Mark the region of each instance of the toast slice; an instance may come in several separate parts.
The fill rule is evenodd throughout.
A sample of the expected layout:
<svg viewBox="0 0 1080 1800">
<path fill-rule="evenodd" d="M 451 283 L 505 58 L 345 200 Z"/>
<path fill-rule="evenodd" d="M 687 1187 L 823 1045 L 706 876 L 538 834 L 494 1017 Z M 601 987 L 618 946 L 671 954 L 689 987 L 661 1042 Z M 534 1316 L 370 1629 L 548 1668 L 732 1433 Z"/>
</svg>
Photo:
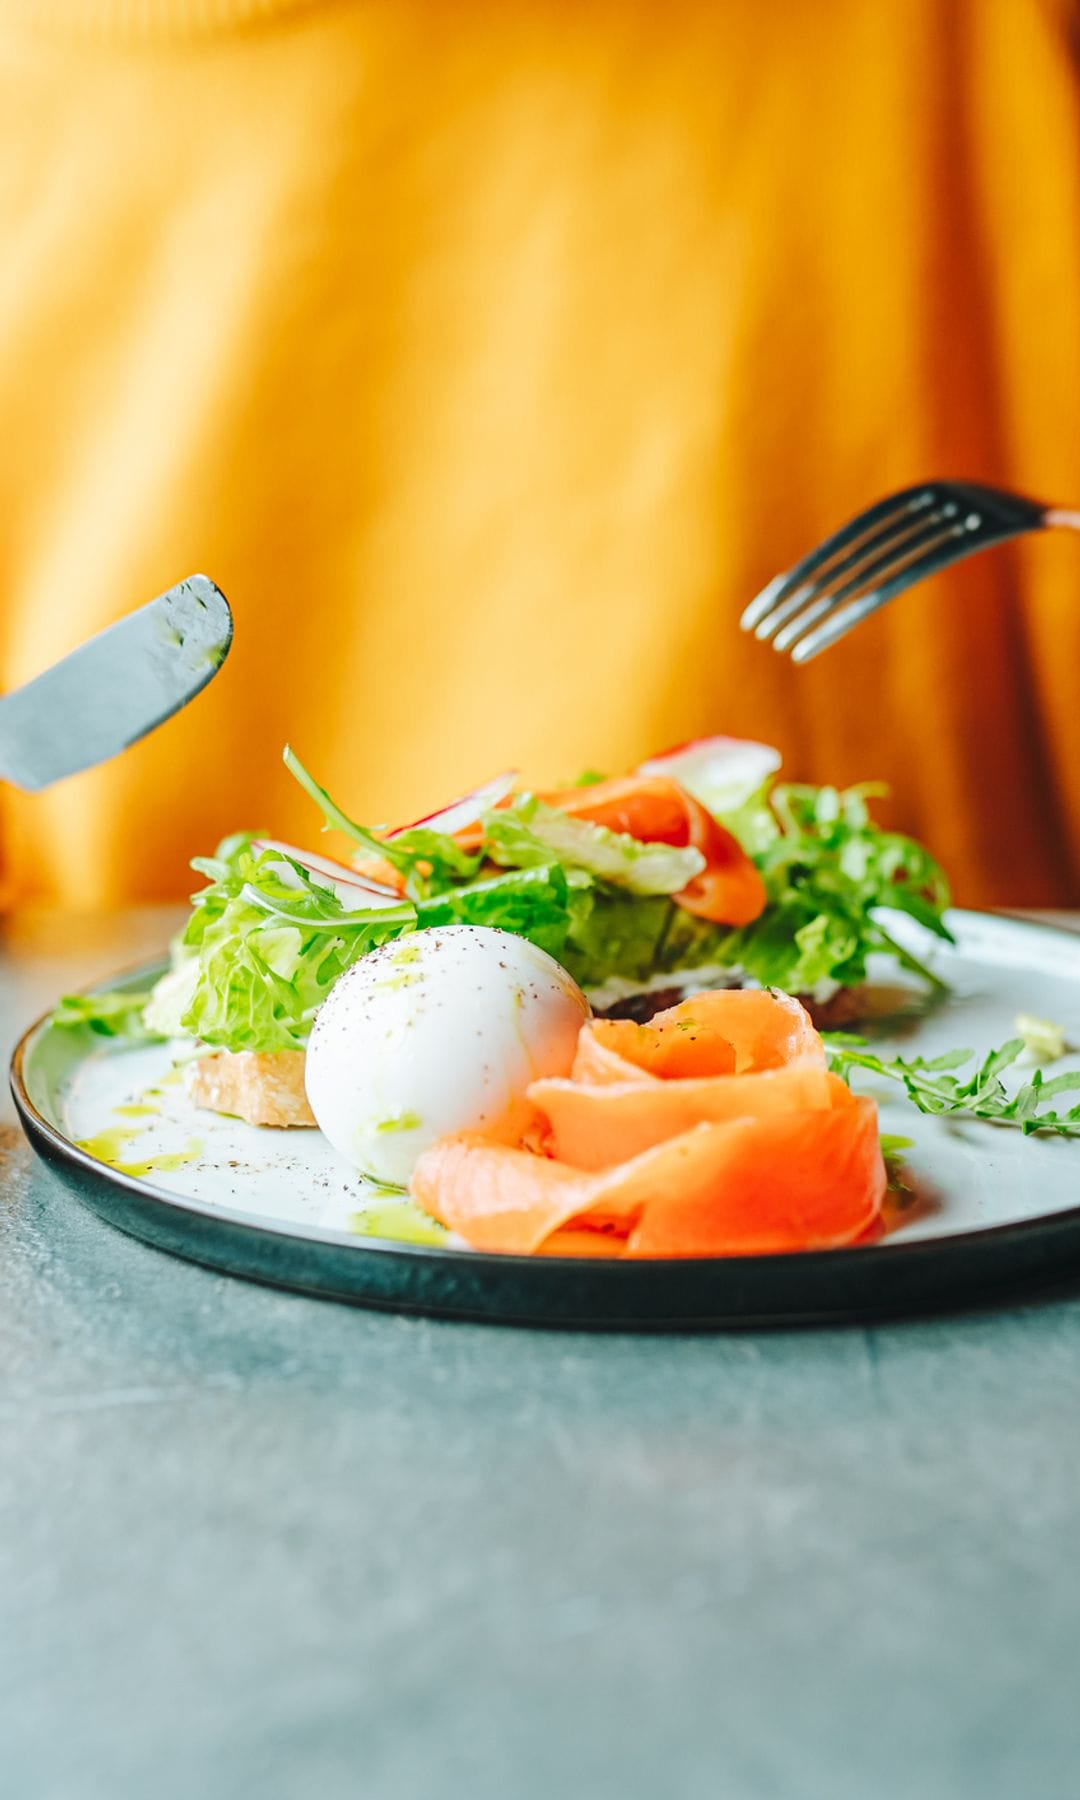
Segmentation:
<svg viewBox="0 0 1080 1800">
<path fill-rule="evenodd" d="M 219 1051 L 197 1058 L 187 1066 L 186 1081 L 188 1091 L 197 1106 L 238 1117 L 254 1125 L 278 1127 L 315 1127 L 316 1122 L 307 1100 L 304 1082 L 305 1051 L 297 1049 L 265 1053 Z"/>
</svg>

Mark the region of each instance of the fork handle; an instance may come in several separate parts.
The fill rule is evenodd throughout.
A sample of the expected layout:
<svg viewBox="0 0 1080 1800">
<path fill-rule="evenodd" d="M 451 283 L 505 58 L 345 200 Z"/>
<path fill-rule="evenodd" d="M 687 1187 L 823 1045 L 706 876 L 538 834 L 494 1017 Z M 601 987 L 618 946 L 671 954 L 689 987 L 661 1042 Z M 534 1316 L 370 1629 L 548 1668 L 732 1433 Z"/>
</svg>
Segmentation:
<svg viewBox="0 0 1080 1800">
<path fill-rule="evenodd" d="M 1080 512 L 1066 509 L 1050 508 L 1045 511 L 1043 517 L 1043 525 L 1048 528 L 1066 528 L 1080 531 Z"/>
</svg>

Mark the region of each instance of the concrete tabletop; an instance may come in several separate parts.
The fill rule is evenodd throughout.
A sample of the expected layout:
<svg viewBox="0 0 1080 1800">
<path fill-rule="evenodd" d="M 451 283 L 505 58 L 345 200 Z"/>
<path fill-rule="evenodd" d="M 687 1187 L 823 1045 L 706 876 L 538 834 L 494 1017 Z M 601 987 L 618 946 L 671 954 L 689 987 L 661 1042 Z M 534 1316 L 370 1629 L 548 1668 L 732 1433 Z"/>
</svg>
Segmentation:
<svg viewBox="0 0 1080 1800">
<path fill-rule="evenodd" d="M 658 1337 L 545 1333 L 380 1316 L 248 1285 L 163 1256 L 102 1224 L 35 1163 L 6 1111 L 0 1129 L 0 1794 L 7 1800 L 492 1800 L 976 1800 L 1076 1800 L 1080 1786 L 1080 1286 L 992 1312 L 859 1329 Z M 172 916 L 144 912 L 114 920 L 26 919 L 8 923 L 0 956 L 0 1026 L 7 1041 L 59 992 L 163 946 Z"/>
</svg>

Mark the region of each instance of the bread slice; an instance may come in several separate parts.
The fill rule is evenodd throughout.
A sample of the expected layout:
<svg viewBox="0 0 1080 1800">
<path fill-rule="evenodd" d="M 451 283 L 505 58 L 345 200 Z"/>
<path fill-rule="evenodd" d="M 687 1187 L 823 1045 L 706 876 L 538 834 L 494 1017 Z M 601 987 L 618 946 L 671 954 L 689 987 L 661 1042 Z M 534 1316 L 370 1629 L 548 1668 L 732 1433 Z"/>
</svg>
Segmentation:
<svg viewBox="0 0 1080 1800">
<path fill-rule="evenodd" d="M 238 1117 L 254 1125 L 280 1127 L 315 1127 L 316 1123 L 307 1100 L 304 1081 L 305 1051 L 286 1050 L 267 1053 L 218 1051 L 195 1059 L 187 1066 L 186 1087 L 197 1106 Z"/>
</svg>

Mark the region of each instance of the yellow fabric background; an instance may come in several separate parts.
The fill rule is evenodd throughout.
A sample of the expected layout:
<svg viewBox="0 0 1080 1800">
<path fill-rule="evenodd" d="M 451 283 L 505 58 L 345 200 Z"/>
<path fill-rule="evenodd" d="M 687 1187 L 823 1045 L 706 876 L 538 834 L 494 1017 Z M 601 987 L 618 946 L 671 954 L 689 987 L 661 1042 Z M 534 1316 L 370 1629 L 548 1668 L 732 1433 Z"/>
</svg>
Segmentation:
<svg viewBox="0 0 1080 1800">
<path fill-rule="evenodd" d="M 215 576 L 233 602 L 238 636 L 226 671 L 189 712 L 113 764 L 40 797 L 0 796 L 0 877 L 5 904 L 40 896 L 86 903 L 187 892 L 186 857 L 245 823 L 313 841 L 316 819 L 278 760 L 287 737 L 353 813 L 375 823 L 409 817 L 509 763 L 548 783 L 588 765 L 617 770 L 667 742 L 715 729 L 777 741 L 796 777 L 893 782 L 893 818 L 934 844 L 967 902 L 1075 902 L 1080 861 L 1080 541 L 1047 537 L 979 560 L 909 597 L 804 673 L 738 635 L 738 611 L 764 580 L 879 493 L 937 472 L 998 480 L 1064 504 L 1080 502 L 1080 127 L 1074 7 L 1043 0 L 794 0 L 593 4 L 404 0 L 276 7 L 271 0 L 0 0 L 0 688 L 15 686 L 91 632 L 196 568 Z"/>
</svg>

